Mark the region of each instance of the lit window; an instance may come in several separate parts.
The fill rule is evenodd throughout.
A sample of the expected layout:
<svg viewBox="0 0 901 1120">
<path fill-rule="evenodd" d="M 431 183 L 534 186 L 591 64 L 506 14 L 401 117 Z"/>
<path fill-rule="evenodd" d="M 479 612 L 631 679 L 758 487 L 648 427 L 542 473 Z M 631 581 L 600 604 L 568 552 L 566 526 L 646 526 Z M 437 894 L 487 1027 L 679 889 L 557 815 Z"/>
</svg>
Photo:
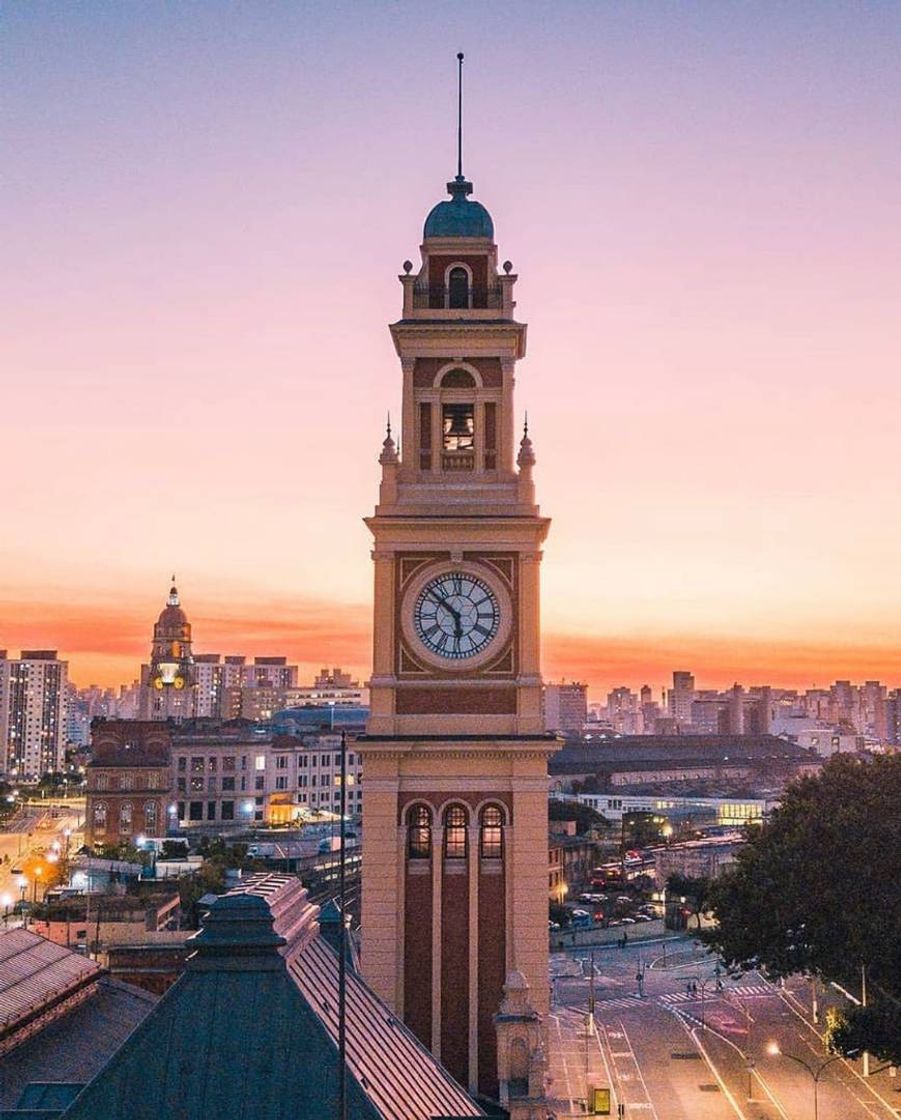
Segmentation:
<svg viewBox="0 0 901 1120">
<path fill-rule="evenodd" d="M 465 859 L 467 855 L 467 815 L 465 809 L 458 805 L 449 807 L 445 815 L 444 856 L 448 859 Z"/>
<path fill-rule="evenodd" d="M 488 806 L 483 811 L 481 815 L 480 844 L 481 859 L 501 859 L 503 854 L 503 816 L 501 810 L 496 806 Z"/>
<path fill-rule="evenodd" d="M 429 859 L 431 854 L 431 813 L 427 806 L 419 805 L 410 810 L 408 821 L 408 854 L 410 859 Z"/>
<path fill-rule="evenodd" d="M 266 759 L 265 755 L 256 755 L 255 758 L 255 770 L 260 771 L 265 770 L 266 764 Z"/>
</svg>

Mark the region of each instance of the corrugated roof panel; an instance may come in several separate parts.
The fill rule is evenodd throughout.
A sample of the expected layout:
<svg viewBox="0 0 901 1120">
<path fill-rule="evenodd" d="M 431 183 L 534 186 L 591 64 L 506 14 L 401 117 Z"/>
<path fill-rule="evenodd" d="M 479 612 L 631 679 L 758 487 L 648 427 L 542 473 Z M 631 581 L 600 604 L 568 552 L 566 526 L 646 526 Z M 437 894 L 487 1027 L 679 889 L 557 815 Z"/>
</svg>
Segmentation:
<svg viewBox="0 0 901 1120">
<path fill-rule="evenodd" d="M 101 973 L 100 966 L 63 946 L 57 945 L 25 929 L 16 929 L 0 934 L 0 1031 L 9 1031 L 17 1022 L 45 1004 L 98 978 Z"/>
</svg>

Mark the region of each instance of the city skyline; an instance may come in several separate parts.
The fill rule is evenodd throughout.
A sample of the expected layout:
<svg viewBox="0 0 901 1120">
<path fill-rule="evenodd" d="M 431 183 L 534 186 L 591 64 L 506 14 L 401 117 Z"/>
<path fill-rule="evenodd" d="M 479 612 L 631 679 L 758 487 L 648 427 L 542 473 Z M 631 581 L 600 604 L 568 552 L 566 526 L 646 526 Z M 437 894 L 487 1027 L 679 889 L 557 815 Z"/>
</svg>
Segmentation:
<svg viewBox="0 0 901 1120">
<path fill-rule="evenodd" d="M 528 3 L 515 21 L 465 3 L 448 12 L 338 5 L 328 11 L 153 11 L 88 4 L 66 12 L 9 5 L 8 104 L 19 136 L 6 196 L 15 218 L 7 277 L 4 441 L 15 484 L 6 493 L 0 647 L 59 649 L 79 685 L 128 683 L 148 654 L 150 629 L 174 566 L 200 651 L 282 652 L 306 669 L 329 661 L 365 678 L 369 664 L 371 574 L 363 515 L 370 512 L 385 411 L 400 412 L 387 322 L 399 318 L 401 260 L 415 257 L 423 220 L 453 169 L 454 51 L 467 50 L 465 168 L 519 274 L 517 315 L 532 328 L 517 395 L 529 412 L 542 504 L 555 518 L 543 573 L 544 677 L 587 679 L 595 696 L 618 684 L 665 684 L 673 667 L 687 666 L 712 687 L 764 683 L 804 688 L 842 678 L 901 682 L 901 599 L 894 588 L 901 538 L 891 514 L 898 475 L 891 416 L 897 403 L 897 128 L 896 9 L 764 5 L 749 13 L 702 6 L 696 14 L 565 5 L 552 29 Z"/>
</svg>

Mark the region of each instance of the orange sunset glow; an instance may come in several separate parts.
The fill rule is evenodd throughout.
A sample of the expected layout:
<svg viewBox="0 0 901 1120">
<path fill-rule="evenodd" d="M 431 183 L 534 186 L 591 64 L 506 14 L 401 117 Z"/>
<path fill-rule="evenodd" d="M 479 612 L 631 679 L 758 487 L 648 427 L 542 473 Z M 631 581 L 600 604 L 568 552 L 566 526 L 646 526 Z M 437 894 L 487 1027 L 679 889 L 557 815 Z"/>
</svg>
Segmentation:
<svg viewBox="0 0 901 1120">
<path fill-rule="evenodd" d="M 593 698 L 618 685 L 663 687 L 674 669 L 691 669 L 702 688 L 765 683 L 802 688 L 843 678 L 901 684 L 901 526 L 897 515 L 901 329 L 898 103 L 897 9 L 817 10 L 815 35 L 802 6 L 773 7 L 771 20 L 744 9 L 563 5 L 551 27 L 529 3 L 512 24 L 501 7 L 464 4 L 425 10 L 409 6 L 235 7 L 17 6 L 8 16 L 7 118 L 15 133 L 6 193 L 2 439 L 6 466 L 0 554 L 0 649 L 57 648 L 76 684 L 114 686 L 136 679 L 174 570 L 197 652 L 287 655 L 305 681 L 326 664 L 367 679 L 371 667 L 372 568 L 365 517 L 376 503 L 385 415 L 400 416 L 401 375 L 386 325 L 401 317 L 401 262 L 417 258 L 424 218 L 454 171 L 455 49 L 467 44 L 466 167 L 494 221 L 499 252 L 518 272 L 516 318 L 529 324 L 528 353 L 516 371 L 517 430 L 528 411 L 540 511 L 552 519 L 541 575 L 544 678 L 587 680 Z"/>
</svg>

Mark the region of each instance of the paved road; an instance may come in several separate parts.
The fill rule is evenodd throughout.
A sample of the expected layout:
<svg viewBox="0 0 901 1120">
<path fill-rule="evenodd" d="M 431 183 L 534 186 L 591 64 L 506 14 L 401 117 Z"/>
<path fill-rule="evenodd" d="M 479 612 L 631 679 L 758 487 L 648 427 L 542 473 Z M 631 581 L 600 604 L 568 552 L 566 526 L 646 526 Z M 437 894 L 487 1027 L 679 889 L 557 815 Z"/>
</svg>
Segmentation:
<svg viewBox="0 0 901 1120">
<path fill-rule="evenodd" d="M 625 1104 L 625 1116 L 647 1116 L 653 1120 L 813 1120 L 814 1079 L 794 1057 L 819 1070 L 830 1057 L 809 1019 L 809 987 L 798 980 L 783 991 L 753 973 L 734 981 L 719 969 L 715 960 L 685 937 L 666 942 L 657 944 L 555 954 L 552 959 L 555 1029 L 568 1022 L 584 1024 L 591 992 L 595 1002 L 596 1035 L 593 1041 L 604 1080 L 595 1083 L 612 1087 L 615 1103 Z M 885 1073 L 864 1082 L 858 1064 L 837 1060 L 822 1069 L 818 1086 L 819 1120 L 885 1120 L 901 1116 L 901 1094 Z M 578 1113 L 580 1094 L 584 1096 L 585 1075 L 571 1058 L 568 1064 L 570 1111 Z M 767 1055 L 767 1043 L 778 1042 L 782 1056 Z"/>
<path fill-rule="evenodd" d="M 72 808 L 58 810 L 58 817 L 53 817 L 49 806 L 28 805 L 24 807 L 0 834 L 0 897 L 7 894 L 17 901 L 20 896 L 17 871 L 28 856 L 41 849 L 49 849 L 54 841 L 58 841 L 62 850 L 65 845 L 65 829 L 71 829 L 69 840 L 70 853 L 78 850 L 82 843 L 82 834 L 76 830 L 82 826 L 83 816 Z M 28 898 L 32 894 L 29 887 Z"/>
</svg>

